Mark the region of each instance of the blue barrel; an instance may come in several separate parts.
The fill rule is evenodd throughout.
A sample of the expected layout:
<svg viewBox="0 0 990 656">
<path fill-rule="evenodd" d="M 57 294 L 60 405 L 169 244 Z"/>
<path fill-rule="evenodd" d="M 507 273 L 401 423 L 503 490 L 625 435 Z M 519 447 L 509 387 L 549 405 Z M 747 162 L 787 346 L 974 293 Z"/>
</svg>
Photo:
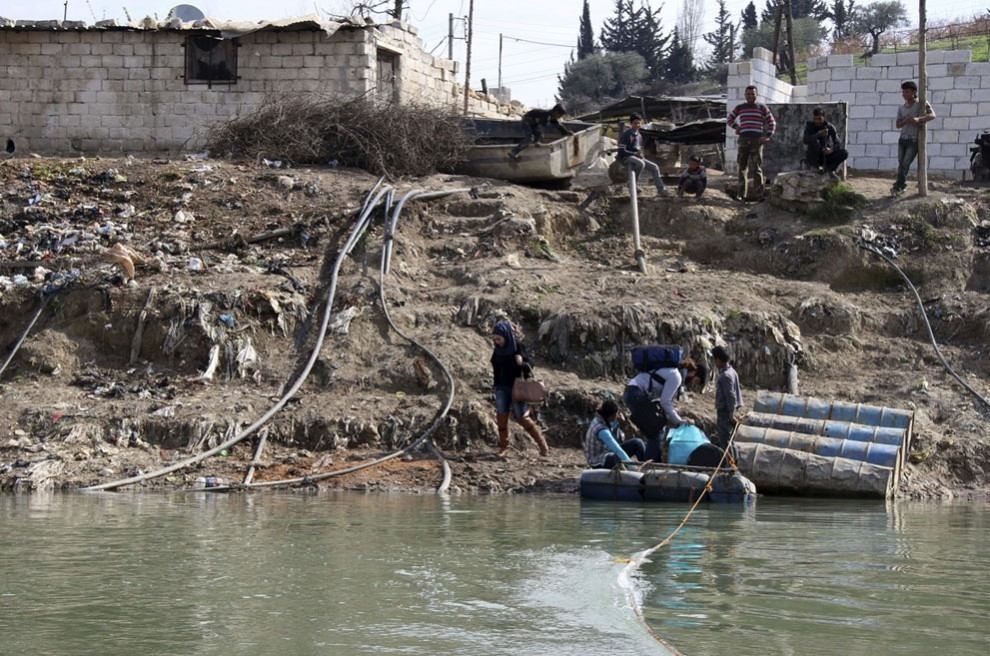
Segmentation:
<svg viewBox="0 0 990 656">
<path fill-rule="evenodd" d="M 750 502 L 755 500 L 757 492 L 756 486 L 747 478 L 737 471 L 719 473 L 713 480 L 711 489 L 707 498 L 714 503 L 727 503 Z"/>
<path fill-rule="evenodd" d="M 668 463 L 678 465 L 686 465 L 691 454 L 698 446 L 709 442 L 706 434 L 694 425 L 684 425 L 670 431 L 668 435 Z"/>
<path fill-rule="evenodd" d="M 662 467 L 645 472 L 642 480 L 645 500 L 653 501 L 693 502 L 701 494 L 710 479 L 707 473 L 672 469 L 664 469 Z"/>
<path fill-rule="evenodd" d="M 859 424 L 831 420 L 825 422 L 823 434 L 829 437 L 842 438 L 862 442 L 875 442 L 883 444 L 900 446 L 905 442 L 907 429 Z"/>
<path fill-rule="evenodd" d="M 628 471 L 620 469 L 591 469 L 582 471 L 580 479 L 580 493 L 583 498 L 601 500 L 634 501 L 638 502 L 643 500 L 642 472 Z"/>
<path fill-rule="evenodd" d="M 821 420 L 830 420 L 908 430 L 913 420 L 913 412 L 906 410 L 856 403 L 837 401 L 830 402 L 815 398 L 770 392 L 760 392 L 754 405 L 754 411 L 759 412 Z"/>
<path fill-rule="evenodd" d="M 736 430 L 735 441 L 741 443 L 764 444 L 778 448 L 807 452 L 830 458 L 844 458 L 864 462 L 883 467 L 895 468 L 899 458 L 899 446 L 880 443 L 850 440 L 785 431 L 763 427 L 740 425 Z"/>
</svg>

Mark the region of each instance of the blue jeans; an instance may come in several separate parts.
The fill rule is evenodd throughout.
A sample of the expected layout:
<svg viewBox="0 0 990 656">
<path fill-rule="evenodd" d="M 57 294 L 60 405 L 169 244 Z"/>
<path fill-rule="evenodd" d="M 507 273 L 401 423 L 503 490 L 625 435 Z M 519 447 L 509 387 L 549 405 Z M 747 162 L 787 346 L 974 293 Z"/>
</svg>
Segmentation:
<svg viewBox="0 0 990 656">
<path fill-rule="evenodd" d="M 518 420 L 525 416 L 528 411 L 528 407 L 526 403 L 512 401 L 512 388 L 504 386 L 494 386 L 496 412 L 500 414 L 507 414 L 511 412 L 514 418 Z"/>
<path fill-rule="evenodd" d="M 918 142 L 915 140 L 899 139 L 898 144 L 898 164 L 897 177 L 893 187 L 896 190 L 902 190 L 906 189 L 906 179 L 909 173 L 911 165 L 917 156 L 918 152 Z"/>
</svg>

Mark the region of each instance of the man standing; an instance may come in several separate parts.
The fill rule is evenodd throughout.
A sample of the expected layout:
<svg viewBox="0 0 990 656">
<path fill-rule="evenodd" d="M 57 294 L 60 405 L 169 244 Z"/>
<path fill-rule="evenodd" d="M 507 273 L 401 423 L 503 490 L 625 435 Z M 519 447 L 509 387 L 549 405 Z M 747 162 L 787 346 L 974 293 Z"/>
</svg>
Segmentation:
<svg viewBox="0 0 990 656">
<path fill-rule="evenodd" d="M 721 346 L 717 346 L 711 351 L 714 364 L 719 372 L 716 382 L 716 389 L 715 402 L 717 418 L 717 426 L 715 443 L 723 449 L 727 447 L 735 426 L 735 414 L 742 406 L 742 400 L 738 374 L 732 366 L 727 350 Z"/>
<path fill-rule="evenodd" d="M 637 176 L 637 186 L 639 181 L 639 177 L 645 170 L 649 171 L 656 187 L 659 196 L 667 196 L 668 194 L 657 164 L 646 159 L 643 152 L 643 140 L 640 130 L 642 123 L 642 117 L 634 112 L 630 117 L 630 127 L 623 132 L 618 142 L 617 158 L 629 169 L 633 170 Z"/>
<path fill-rule="evenodd" d="M 898 108 L 895 126 L 900 132 L 898 143 L 898 166 L 897 177 L 891 191 L 891 195 L 898 195 L 906 190 L 906 179 L 912 163 L 918 154 L 918 140 L 919 126 L 935 119 L 936 115 L 930 104 L 926 102 L 923 110 L 917 99 L 917 85 L 911 80 L 902 83 L 901 88 L 905 103 Z"/>
<path fill-rule="evenodd" d="M 763 146 L 771 140 L 776 128 L 776 122 L 768 107 L 764 104 L 756 102 L 757 92 L 756 87 L 751 85 L 745 88 L 746 102 L 738 105 L 727 115 L 727 125 L 735 130 L 738 138 L 738 148 L 737 163 L 739 171 L 739 199 L 748 200 L 748 169 L 752 167 L 754 180 L 758 192 L 761 196 L 764 192 L 764 175 L 762 170 Z"/>
<path fill-rule="evenodd" d="M 841 147 L 835 127 L 826 120 L 824 110 L 817 106 L 813 111 L 812 121 L 806 123 L 803 140 L 807 147 L 806 154 L 806 160 L 809 166 L 821 172 L 827 173 L 833 179 L 838 179 L 835 172 L 840 164 L 848 158 L 848 152 Z"/>
<path fill-rule="evenodd" d="M 552 125 L 566 135 L 574 135 L 572 131 L 559 122 L 566 112 L 562 105 L 558 103 L 551 110 L 533 109 L 525 113 L 522 118 L 525 134 L 516 147 L 510 152 L 509 157 L 516 160 L 520 159 L 520 153 L 531 144 L 540 144 L 544 135 L 543 128 Z"/>
</svg>

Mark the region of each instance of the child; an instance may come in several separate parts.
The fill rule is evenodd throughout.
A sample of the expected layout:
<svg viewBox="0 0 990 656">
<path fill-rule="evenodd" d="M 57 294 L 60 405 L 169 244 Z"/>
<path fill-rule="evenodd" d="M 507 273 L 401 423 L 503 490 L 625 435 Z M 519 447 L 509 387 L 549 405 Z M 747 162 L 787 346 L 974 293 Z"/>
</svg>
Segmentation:
<svg viewBox="0 0 990 656">
<path fill-rule="evenodd" d="M 735 426 L 735 416 L 738 410 L 742 408 L 742 399 L 738 374 L 733 367 L 727 350 L 722 346 L 716 346 L 711 352 L 714 363 L 719 372 L 716 382 L 716 395 L 715 402 L 717 418 L 717 434 L 714 442 L 722 448 L 726 448 Z"/>
<path fill-rule="evenodd" d="M 707 176 L 705 168 L 702 166 L 701 159 L 697 156 L 692 156 L 689 160 L 689 166 L 682 174 L 679 179 L 677 191 L 678 197 L 682 197 L 686 193 L 693 193 L 696 198 L 700 198 L 704 192 L 707 186 Z"/>
</svg>

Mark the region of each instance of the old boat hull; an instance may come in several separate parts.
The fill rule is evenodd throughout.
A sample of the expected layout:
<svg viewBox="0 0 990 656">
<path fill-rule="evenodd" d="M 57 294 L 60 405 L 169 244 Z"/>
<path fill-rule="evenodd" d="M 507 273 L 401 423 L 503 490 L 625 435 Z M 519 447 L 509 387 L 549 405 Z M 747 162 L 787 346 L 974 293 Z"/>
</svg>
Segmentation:
<svg viewBox="0 0 990 656">
<path fill-rule="evenodd" d="M 519 159 L 510 159 L 509 154 L 523 136 L 525 128 L 520 120 L 470 119 L 466 123 L 466 129 L 474 137 L 476 145 L 468 149 L 465 161 L 458 167 L 458 172 L 473 176 L 493 178 L 515 182 L 548 182 L 569 180 L 598 157 L 602 149 L 602 125 L 570 122 L 564 124 L 576 134 L 572 136 L 561 135 L 552 125 L 544 130 L 545 141 L 539 145 L 532 145 L 523 150 Z"/>
<path fill-rule="evenodd" d="M 659 466 L 640 471 L 613 469 L 591 469 L 583 471 L 580 478 L 580 491 L 582 498 L 600 500 L 638 502 L 694 502 L 701 495 L 714 471 L 710 469 L 666 466 Z M 752 501 L 756 496 L 756 486 L 739 472 L 726 470 L 715 475 L 711 490 L 703 499 L 715 503 L 735 503 Z"/>
</svg>

